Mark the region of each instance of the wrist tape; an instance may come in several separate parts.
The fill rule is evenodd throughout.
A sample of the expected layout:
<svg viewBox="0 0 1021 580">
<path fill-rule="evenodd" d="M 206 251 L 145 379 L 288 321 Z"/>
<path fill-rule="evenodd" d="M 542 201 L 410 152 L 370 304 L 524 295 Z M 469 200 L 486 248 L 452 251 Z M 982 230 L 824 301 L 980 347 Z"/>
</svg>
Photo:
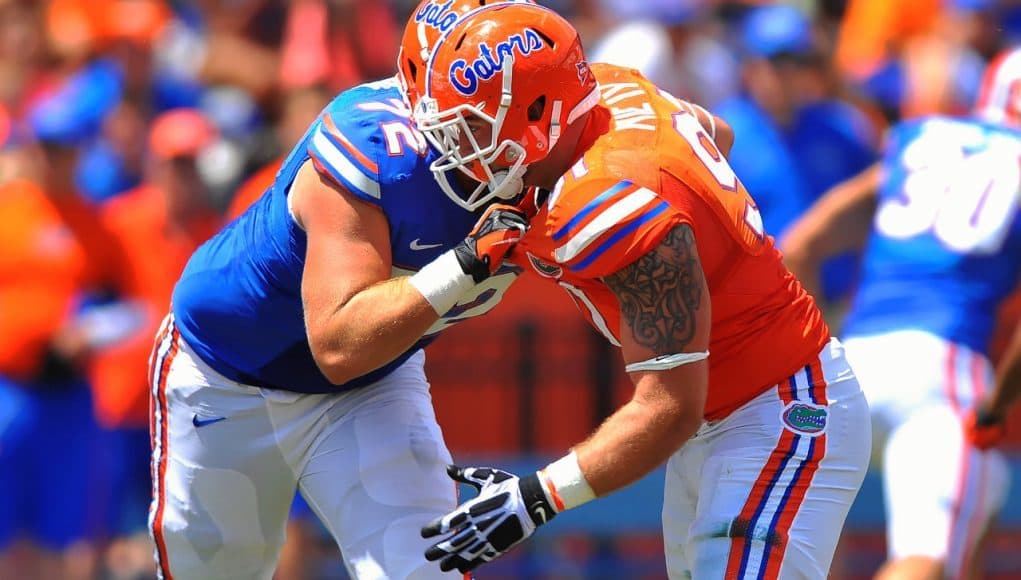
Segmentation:
<svg viewBox="0 0 1021 580">
<path fill-rule="evenodd" d="M 566 456 L 554 462 L 538 472 L 539 479 L 543 484 L 543 489 L 551 503 L 558 512 L 572 508 L 595 499 L 596 495 L 588 483 L 579 465 L 576 453 L 573 451 Z"/>
<path fill-rule="evenodd" d="M 430 304 L 436 312 L 441 317 L 453 307 L 462 296 L 466 292 L 474 287 L 475 283 L 471 276 L 464 272 L 453 249 L 442 254 L 409 278 L 409 283 L 417 289 Z"/>
</svg>

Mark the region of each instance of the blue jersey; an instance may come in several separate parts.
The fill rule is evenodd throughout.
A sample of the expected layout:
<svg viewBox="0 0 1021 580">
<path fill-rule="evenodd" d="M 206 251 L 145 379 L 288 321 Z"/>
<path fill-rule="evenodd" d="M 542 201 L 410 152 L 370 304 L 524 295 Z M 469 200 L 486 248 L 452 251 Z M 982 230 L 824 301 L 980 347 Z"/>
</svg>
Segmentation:
<svg viewBox="0 0 1021 580">
<path fill-rule="evenodd" d="M 450 324 L 486 312 L 494 306 L 516 274 L 506 269 L 479 285 L 438 321 L 414 347 L 383 367 L 340 386 L 331 385 L 314 362 L 306 335 L 300 290 L 307 238 L 288 210 L 287 195 L 300 167 L 310 159 L 319 173 L 361 199 L 380 208 L 389 220 L 394 275 L 409 275 L 464 239 L 479 217 L 457 205 L 440 190 L 428 168 L 436 155 L 409 121 L 410 114 L 399 93 L 396 79 L 359 86 L 340 94 L 324 110 L 285 161 L 272 187 L 249 209 L 194 253 L 175 289 L 171 306 L 180 335 L 208 365 L 231 380 L 252 385 L 310 393 L 325 393 L 363 385 L 385 376 Z"/>
<path fill-rule="evenodd" d="M 1018 218 L 1021 148 L 1021 133 L 977 121 L 932 117 L 904 123 L 892 130 L 883 164 L 885 178 L 880 190 L 872 231 L 863 260 L 862 281 L 843 328 L 846 336 L 860 336 L 902 329 L 922 330 L 985 353 L 1000 303 L 1015 287 L 1021 267 L 1021 222 Z"/>
</svg>

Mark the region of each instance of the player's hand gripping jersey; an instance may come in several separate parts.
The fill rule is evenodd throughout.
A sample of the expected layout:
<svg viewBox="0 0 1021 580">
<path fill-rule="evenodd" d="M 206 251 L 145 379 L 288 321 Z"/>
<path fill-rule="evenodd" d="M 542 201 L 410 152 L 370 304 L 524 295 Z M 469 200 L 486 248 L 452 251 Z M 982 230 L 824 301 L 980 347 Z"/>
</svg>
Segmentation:
<svg viewBox="0 0 1021 580">
<path fill-rule="evenodd" d="M 569 293 L 590 322 L 614 344 L 619 344 L 620 305 L 600 278 L 617 271 L 651 251 L 676 224 L 688 223 L 694 232 L 711 299 L 710 383 L 705 418 L 717 420 L 813 361 L 829 339 L 829 332 L 813 300 L 782 264 L 772 238 L 764 233 L 756 206 L 689 107 L 631 70 L 608 65 L 593 65 L 592 70 L 600 84 L 602 98 L 578 146 L 591 145 L 545 201 L 541 200 L 529 232 L 515 250 L 514 259 L 519 265 L 557 283 Z"/>
<path fill-rule="evenodd" d="M 433 193 L 437 187 L 429 167 L 436 155 L 413 125 L 395 79 L 352 88 L 333 100 L 287 158 L 271 188 L 253 206 L 197 251 L 185 270 L 173 296 L 174 324 L 190 347 L 215 370 L 230 379 L 245 384 L 311 393 L 335 392 L 338 387 L 330 384 L 315 364 L 306 336 L 300 290 L 307 239 L 289 212 L 287 195 L 301 165 L 311 158 L 319 174 L 364 201 L 379 207 L 389 220 L 393 275 L 409 275 L 462 241 L 480 217 Z M 507 267 L 475 287 L 431 328 L 417 345 L 388 364 L 343 386 L 351 387 L 367 384 L 387 375 L 449 325 L 486 312 L 496 304 L 516 274 Z"/>
<path fill-rule="evenodd" d="M 999 305 L 1015 287 L 1021 270 L 1021 221 L 1018 217 L 1021 147 L 1021 133 L 1005 126 L 976 120 L 932 117 L 897 125 L 889 137 L 882 168 L 888 174 L 878 194 L 878 206 L 863 263 L 862 281 L 844 327 L 846 336 L 864 336 L 908 328 L 927 332 L 979 352 L 986 352 Z"/>
</svg>

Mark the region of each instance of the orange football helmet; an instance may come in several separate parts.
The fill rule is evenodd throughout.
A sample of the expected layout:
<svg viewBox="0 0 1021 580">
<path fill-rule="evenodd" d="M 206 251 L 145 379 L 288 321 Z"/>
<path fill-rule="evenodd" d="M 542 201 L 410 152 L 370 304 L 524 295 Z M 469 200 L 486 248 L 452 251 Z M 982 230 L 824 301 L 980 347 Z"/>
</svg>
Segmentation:
<svg viewBox="0 0 1021 580">
<path fill-rule="evenodd" d="M 491 5 L 509 2 L 519 2 L 532 3 L 532 0 L 422 0 L 412 14 L 404 30 L 401 44 L 398 55 L 398 78 L 404 95 L 409 106 L 413 109 L 417 104 L 425 83 L 426 64 L 432 48 L 442 35 L 453 27 L 461 17 L 477 9 Z"/>
<path fill-rule="evenodd" d="M 530 3 L 505 3 L 478 9 L 463 17 L 437 41 L 428 61 L 424 88 L 413 114 L 419 128 L 441 155 L 431 166 L 442 189 L 458 204 L 473 211 L 496 199 L 511 199 L 519 194 L 527 165 L 544 158 L 557 142 L 562 129 L 599 103 L 598 85 L 587 64 L 579 35 L 572 25 L 552 10 Z M 456 169 L 485 184 L 462 197 L 451 185 L 446 172 Z M 491 135 L 480 144 L 475 135 L 481 124 L 488 125 Z"/>
</svg>

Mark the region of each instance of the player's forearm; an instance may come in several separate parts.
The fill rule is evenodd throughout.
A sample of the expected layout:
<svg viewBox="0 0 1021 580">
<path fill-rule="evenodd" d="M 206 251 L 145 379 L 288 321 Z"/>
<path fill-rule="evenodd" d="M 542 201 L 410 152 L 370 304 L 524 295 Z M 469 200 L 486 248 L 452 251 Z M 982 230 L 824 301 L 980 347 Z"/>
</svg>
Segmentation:
<svg viewBox="0 0 1021 580">
<path fill-rule="evenodd" d="M 785 233 L 782 248 L 789 261 L 812 265 L 820 263 L 828 257 L 860 248 L 866 241 L 876 206 L 876 195 L 881 175 L 881 167 L 877 164 L 855 177 L 831 189 L 799 220 Z"/>
<path fill-rule="evenodd" d="M 578 461 L 586 480 L 597 496 L 605 495 L 635 482 L 654 470 L 665 461 L 695 433 L 701 422 L 701 414 L 633 399 L 611 415 L 589 439 L 574 448 Z"/>
<path fill-rule="evenodd" d="M 420 292 L 408 282 L 408 278 L 400 277 L 377 283 L 359 292 L 327 315 L 315 325 L 316 331 L 312 332 L 313 324 L 307 322 L 313 355 L 321 371 L 332 383 L 340 385 L 383 366 L 410 349 L 440 317 Z"/>
<path fill-rule="evenodd" d="M 410 277 L 398 277 L 376 283 L 356 291 L 348 298 L 334 301 L 336 305 L 312 324 L 307 320 L 307 328 L 316 329 L 309 337 L 317 364 L 331 382 L 341 384 L 383 366 L 413 346 L 441 316 L 454 307 L 464 294 L 474 288 L 476 284 L 490 274 L 488 263 L 499 263 L 503 260 L 483 260 L 472 254 L 474 260 L 481 263 L 486 272 L 477 276 L 470 274 L 473 263 L 466 267 L 460 257 L 463 249 L 459 246 L 442 254 Z M 306 304 L 331 302 L 322 298 L 306 297 Z M 496 220 L 503 214 L 495 211 Z"/>
</svg>

